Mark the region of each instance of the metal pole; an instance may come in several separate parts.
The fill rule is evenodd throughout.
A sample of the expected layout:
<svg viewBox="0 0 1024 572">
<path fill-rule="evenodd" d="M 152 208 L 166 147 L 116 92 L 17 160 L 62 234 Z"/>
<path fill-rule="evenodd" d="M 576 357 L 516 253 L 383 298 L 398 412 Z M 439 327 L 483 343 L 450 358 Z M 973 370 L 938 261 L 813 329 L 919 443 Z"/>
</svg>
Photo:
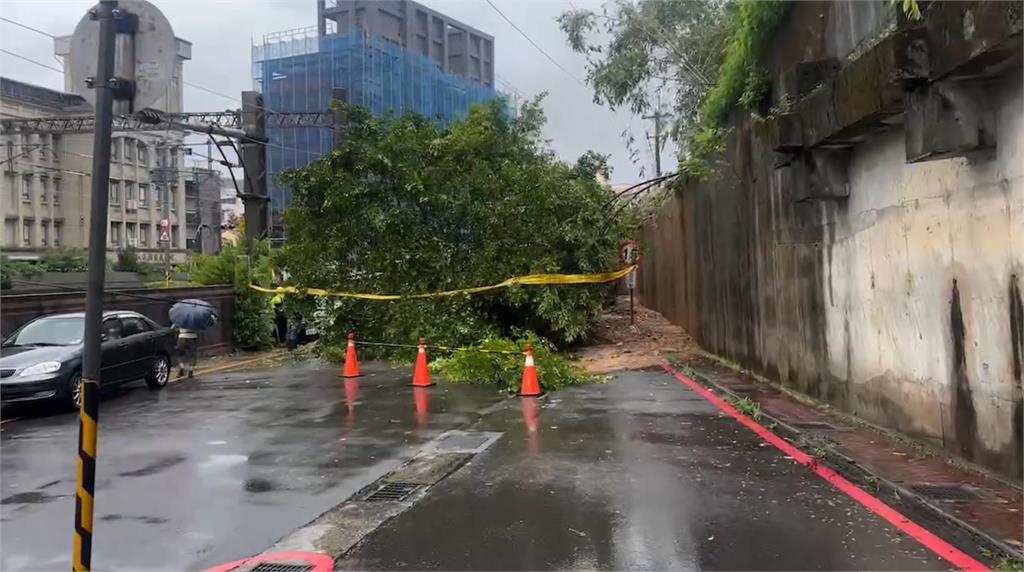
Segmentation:
<svg viewBox="0 0 1024 572">
<path fill-rule="evenodd" d="M 631 283 L 629 289 L 629 293 L 630 307 L 629 305 L 630 313 L 630 325 L 634 325 L 635 321 L 634 312 L 634 288 Z"/>
<path fill-rule="evenodd" d="M 161 194 L 163 199 L 161 229 L 161 238 L 166 228 L 167 240 L 163 241 L 164 259 L 164 275 L 165 281 L 169 281 L 171 273 L 171 257 L 170 253 L 171 241 L 173 237 L 170 216 L 170 197 L 169 186 L 167 183 L 167 168 L 164 164 L 163 157 L 163 152 L 168 149 L 167 145 L 163 143 L 157 146 L 157 179 Z M 166 227 L 163 227 L 163 221 L 166 221 Z"/>
<path fill-rule="evenodd" d="M 656 177 L 660 177 L 662 175 L 661 164 L 661 116 L 660 111 L 655 116 L 655 151 Z"/>
<path fill-rule="evenodd" d="M 88 283 L 86 299 L 80 417 L 79 422 L 78 472 L 76 490 L 74 543 L 73 548 L 73 570 L 91 570 L 92 535 L 95 493 L 95 475 L 97 452 L 98 409 L 101 378 L 103 293 L 105 280 L 108 202 L 113 106 L 113 89 L 110 83 L 114 73 L 116 0 L 102 0 L 97 8 L 90 11 L 90 16 L 99 22 L 99 46 L 97 74 L 93 84 L 96 90 L 90 222 Z"/>
</svg>

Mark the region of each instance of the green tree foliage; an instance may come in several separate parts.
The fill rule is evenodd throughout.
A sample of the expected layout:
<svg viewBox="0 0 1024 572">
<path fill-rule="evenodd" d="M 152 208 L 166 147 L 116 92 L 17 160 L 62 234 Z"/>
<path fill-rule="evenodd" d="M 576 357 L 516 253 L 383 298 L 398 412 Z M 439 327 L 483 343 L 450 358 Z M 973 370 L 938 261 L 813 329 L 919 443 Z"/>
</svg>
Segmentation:
<svg viewBox="0 0 1024 572">
<path fill-rule="evenodd" d="M 747 108 L 757 107 L 767 90 L 767 74 L 762 67 L 761 57 L 773 32 L 782 19 L 788 4 L 777 0 L 739 0 L 731 18 L 732 22 L 730 36 L 714 88 L 709 92 L 701 110 L 700 119 L 702 126 L 712 128 L 723 125 L 729 114 L 742 101 Z"/>
<path fill-rule="evenodd" d="M 595 102 L 616 108 L 624 106 L 639 115 L 657 109 L 656 96 L 666 105 L 671 101 L 674 120 L 672 135 L 684 143 L 698 123 L 700 109 L 708 92 L 712 88 L 729 39 L 728 3 L 721 0 L 614 0 L 603 7 L 600 13 L 587 9 L 574 9 L 563 13 L 558 19 L 572 49 L 586 56 L 588 61 L 588 82 L 593 86 Z"/>
<path fill-rule="evenodd" d="M 590 154 L 574 167 L 558 161 L 539 139 L 544 120 L 538 100 L 525 104 L 514 118 L 501 101 L 473 107 L 467 118 L 444 129 L 419 115 L 375 118 L 359 107 L 347 109 L 350 122 L 344 146 L 324 158 L 281 177 L 295 192 L 285 217 L 289 238 L 284 247 L 286 268 L 295 284 L 351 292 L 413 294 L 494 284 L 514 275 L 544 272 L 580 273 L 608 271 L 617 267 L 616 248 L 625 231 L 607 207 L 612 193 L 593 178 L 603 162 L 597 154 Z M 585 338 L 589 320 L 604 299 L 604 287 L 561 287 L 517 288 L 482 295 L 386 302 L 334 299 L 324 305 L 326 319 L 318 324 L 330 343 L 336 343 L 351 329 L 365 339 L 408 343 L 420 337 L 448 346 L 469 343 L 522 328 L 532 330 L 560 344 Z"/>
<path fill-rule="evenodd" d="M 507 338 L 487 338 L 467 349 L 458 351 L 434 361 L 431 365 L 432 369 L 443 372 L 450 381 L 497 386 L 500 390 L 512 393 L 519 391 L 524 364 L 523 351 L 528 344 L 532 345 L 534 358 L 540 380 L 545 390 L 555 390 L 568 386 L 596 381 L 597 377 L 588 374 L 557 353 L 551 344 L 530 332 L 514 340 Z"/>
<path fill-rule="evenodd" d="M 723 127 L 730 113 L 738 107 L 756 109 L 768 94 L 770 79 L 761 59 L 771 36 L 781 20 L 789 3 L 777 0 L 615 0 L 599 14 L 590 10 L 571 9 L 560 16 L 559 21 L 571 47 L 589 59 L 588 80 L 594 89 L 595 101 L 613 106 L 627 105 L 635 114 L 651 110 L 654 94 L 673 93 L 674 127 L 671 134 L 679 144 L 680 170 L 702 179 L 713 172 L 708 159 L 722 148 Z"/>
<path fill-rule="evenodd" d="M 226 244 L 218 255 L 195 255 L 183 269 L 191 274 L 191 282 L 202 285 L 217 285 L 230 284 L 235 287 L 236 301 L 234 312 L 234 335 L 236 344 L 243 349 L 258 349 L 268 347 L 273 343 L 273 311 L 269 297 L 249 288 L 250 283 L 268 288 L 272 282 L 274 265 L 269 244 L 264 241 L 254 244 L 251 252 L 242 246 Z"/>
</svg>

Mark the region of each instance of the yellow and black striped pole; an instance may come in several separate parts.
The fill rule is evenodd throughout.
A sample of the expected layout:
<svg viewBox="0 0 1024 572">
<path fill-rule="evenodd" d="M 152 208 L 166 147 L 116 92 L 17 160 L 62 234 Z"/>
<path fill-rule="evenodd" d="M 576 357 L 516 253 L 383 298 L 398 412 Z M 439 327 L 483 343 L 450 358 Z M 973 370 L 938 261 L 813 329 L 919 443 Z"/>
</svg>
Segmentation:
<svg viewBox="0 0 1024 572">
<path fill-rule="evenodd" d="M 78 462 L 75 510 L 74 559 L 73 570 L 78 571 L 88 571 L 91 567 L 92 532 L 94 507 L 98 409 L 100 388 L 97 380 L 83 379 L 81 386 L 81 401 L 79 425 Z"/>
<path fill-rule="evenodd" d="M 102 352 L 102 329 L 106 252 L 108 197 L 107 187 L 109 183 L 114 91 L 119 84 L 114 82 L 116 19 L 123 17 L 116 0 L 101 0 L 99 5 L 89 11 L 90 19 L 99 22 L 99 31 L 96 75 L 91 85 L 95 91 L 95 117 L 89 231 L 89 267 L 85 309 L 82 370 L 80 390 L 80 414 L 77 477 L 72 569 L 76 571 L 91 570 L 92 558 L 94 502 L 97 446 L 98 414 Z M 132 22 L 132 18 L 125 18 L 125 22 Z"/>
</svg>

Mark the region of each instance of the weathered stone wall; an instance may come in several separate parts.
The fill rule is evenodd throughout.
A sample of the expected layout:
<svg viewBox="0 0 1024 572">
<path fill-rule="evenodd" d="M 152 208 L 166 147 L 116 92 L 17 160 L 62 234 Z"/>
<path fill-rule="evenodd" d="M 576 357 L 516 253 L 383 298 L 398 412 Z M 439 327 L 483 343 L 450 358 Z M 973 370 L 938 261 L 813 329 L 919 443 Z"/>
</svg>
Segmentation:
<svg viewBox="0 0 1024 572">
<path fill-rule="evenodd" d="M 876 423 L 910 433 L 1019 479 L 1022 472 L 1021 364 L 1024 353 L 1024 319 L 1021 294 L 1024 271 L 1024 84 L 1019 65 L 983 82 L 984 104 L 994 113 L 996 146 L 984 153 L 908 164 L 905 129 L 899 118 L 848 147 L 848 196 L 825 200 L 807 200 L 806 181 L 780 165 L 777 145 L 758 122 L 737 116 L 726 159 L 730 165 L 712 183 L 686 183 L 643 233 L 645 257 L 637 283 L 642 301 L 686 328 L 707 349 Z M 804 38 L 819 45 L 802 54 L 791 35 L 778 43 L 776 58 L 794 64 L 809 53 L 813 59 L 836 49 L 837 42 L 804 30 Z M 815 9 L 834 11 L 820 24 L 828 30 L 846 4 L 824 7 L 806 4 L 791 12 L 789 26 L 811 26 Z M 867 35 L 887 26 L 878 14 L 859 17 Z M 851 52 L 863 48 L 855 37 L 842 42 Z"/>
</svg>

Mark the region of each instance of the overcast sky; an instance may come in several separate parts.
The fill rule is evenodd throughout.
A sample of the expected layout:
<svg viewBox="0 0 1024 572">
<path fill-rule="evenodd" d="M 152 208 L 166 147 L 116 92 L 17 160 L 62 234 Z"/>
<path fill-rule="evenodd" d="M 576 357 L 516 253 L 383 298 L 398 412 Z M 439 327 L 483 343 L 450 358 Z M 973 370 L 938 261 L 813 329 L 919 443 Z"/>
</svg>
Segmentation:
<svg viewBox="0 0 1024 572">
<path fill-rule="evenodd" d="M 612 154 L 612 182 L 623 183 L 638 180 L 640 165 L 631 164 L 621 132 L 630 127 L 639 142 L 652 125 L 624 111 L 613 111 L 592 102 L 592 92 L 550 62 L 483 0 L 418 0 L 423 4 L 495 36 L 497 76 L 528 97 L 547 90 L 545 109 L 548 120 L 545 136 L 561 158 L 571 161 L 588 149 Z M 192 60 L 185 63 L 184 80 L 233 96 L 252 88 L 250 44 L 270 32 L 316 25 L 316 0 L 150 0 L 166 14 L 177 36 L 193 43 Z M 554 17 L 570 7 L 600 7 L 596 0 L 493 0 L 500 10 L 536 43 L 581 81 L 585 76 L 584 59 L 570 51 Z M 56 35 L 70 34 L 86 10 L 95 3 L 91 0 L 2 0 L 1 16 Z M 50 39 L 0 20 L 0 48 L 59 68 Z M 62 75 L 0 52 L 0 75 L 55 89 L 63 88 Z M 239 103 L 186 85 L 184 89 L 185 112 L 237 108 Z M 649 144 L 641 146 L 641 158 L 648 176 L 653 176 L 653 155 Z M 664 171 L 671 170 L 673 151 L 663 150 Z"/>
</svg>

